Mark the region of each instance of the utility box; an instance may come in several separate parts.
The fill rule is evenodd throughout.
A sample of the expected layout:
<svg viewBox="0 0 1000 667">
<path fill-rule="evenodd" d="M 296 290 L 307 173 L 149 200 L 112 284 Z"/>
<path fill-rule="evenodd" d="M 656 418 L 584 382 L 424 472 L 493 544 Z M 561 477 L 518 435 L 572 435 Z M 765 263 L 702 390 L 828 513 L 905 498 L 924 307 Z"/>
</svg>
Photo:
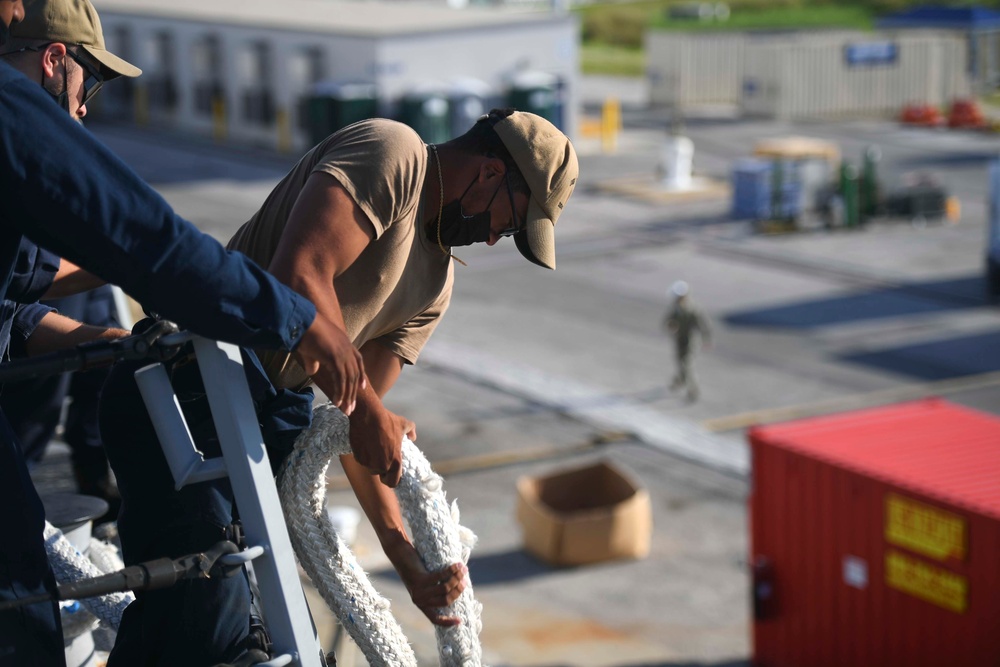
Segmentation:
<svg viewBox="0 0 1000 667">
<path fill-rule="evenodd" d="M 935 399 L 931 399 L 751 429 L 749 436 L 753 460 L 750 506 L 754 615 L 754 665 L 761 667 L 860 667 L 961 665 L 967 667 L 1000 665 L 1000 418 Z"/>
<path fill-rule="evenodd" d="M 626 558 L 643 558 L 649 553 L 652 524 L 649 494 L 630 474 L 607 460 L 583 467 L 561 471 L 539 477 L 521 477 L 517 483 L 518 496 L 517 517 L 522 529 L 525 549 L 542 560 L 554 565 L 564 566 L 581 565 Z"/>
</svg>

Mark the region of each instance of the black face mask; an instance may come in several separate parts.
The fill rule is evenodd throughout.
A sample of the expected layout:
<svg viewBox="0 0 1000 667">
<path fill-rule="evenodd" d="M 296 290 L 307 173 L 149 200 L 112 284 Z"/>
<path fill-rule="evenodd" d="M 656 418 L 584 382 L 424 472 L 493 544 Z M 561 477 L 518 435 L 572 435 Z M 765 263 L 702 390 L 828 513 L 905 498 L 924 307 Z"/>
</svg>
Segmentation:
<svg viewBox="0 0 1000 667">
<path fill-rule="evenodd" d="M 62 92 L 58 93 L 53 93 L 45 87 L 45 76 L 43 72 L 42 77 L 41 86 L 44 92 L 50 96 L 58 105 L 70 115 L 73 120 L 82 124 L 82 120 L 70 111 L 68 91 L 68 77 L 64 68 L 63 77 L 64 84 Z"/>
<path fill-rule="evenodd" d="M 4 21 L 0 20 L 0 47 L 5 46 L 8 42 L 10 38 L 10 30 L 8 25 Z"/>
<path fill-rule="evenodd" d="M 499 190 L 499 186 L 483 212 L 471 215 L 464 215 L 462 205 L 462 201 L 469 190 L 476 183 L 475 178 L 459 198 L 445 205 L 441 212 L 440 221 L 440 238 L 436 227 L 432 227 L 429 233 L 430 240 L 434 242 L 440 241 L 443 245 L 450 247 L 464 246 L 479 242 L 484 242 L 489 240 L 491 229 L 491 217 L 490 208 Z"/>
</svg>

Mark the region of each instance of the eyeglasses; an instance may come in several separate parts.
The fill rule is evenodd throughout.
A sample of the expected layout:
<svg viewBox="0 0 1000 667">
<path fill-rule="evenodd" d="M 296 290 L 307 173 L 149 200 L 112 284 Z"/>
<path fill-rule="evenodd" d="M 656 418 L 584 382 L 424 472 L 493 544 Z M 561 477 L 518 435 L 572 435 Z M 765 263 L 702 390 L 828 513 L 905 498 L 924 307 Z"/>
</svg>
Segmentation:
<svg viewBox="0 0 1000 667">
<path fill-rule="evenodd" d="M 517 214 L 512 186 L 510 185 L 509 170 L 505 175 L 505 181 L 508 192 L 513 222 L 512 226 L 498 233 L 498 237 L 506 237 L 515 235 L 523 229 Z"/>
<path fill-rule="evenodd" d="M 87 74 L 84 81 L 84 89 L 82 105 L 86 105 L 99 91 L 103 85 L 104 79 L 99 70 L 84 60 L 77 54 L 67 48 L 67 55 L 77 63 Z M 31 46 L 25 47 L 12 51 L 1 53 L 0 57 L 5 57 L 16 54 L 26 52 L 41 52 L 55 42 L 50 42 L 37 46 Z"/>
<path fill-rule="evenodd" d="M 104 78 L 100 70 L 81 58 L 77 53 L 67 50 L 67 55 L 75 61 L 87 74 L 84 81 L 84 90 L 83 94 L 82 105 L 86 105 L 100 90 L 104 83 Z"/>
</svg>

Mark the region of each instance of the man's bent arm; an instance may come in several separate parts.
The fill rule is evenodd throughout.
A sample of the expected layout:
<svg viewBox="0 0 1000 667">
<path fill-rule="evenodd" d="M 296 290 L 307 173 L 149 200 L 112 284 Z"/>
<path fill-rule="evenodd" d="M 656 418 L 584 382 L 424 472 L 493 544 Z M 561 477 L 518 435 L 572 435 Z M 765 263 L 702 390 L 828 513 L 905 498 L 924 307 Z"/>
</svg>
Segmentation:
<svg viewBox="0 0 1000 667">
<path fill-rule="evenodd" d="M 293 208 L 268 269 L 283 282 L 316 303 L 319 315 L 338 325 L 344 333 L 343 344 L 354 349 L 347 335 L 334 283 L 334 279 L 350 267 L 375 235 L 372 224 L 347 192 L 333 176 L 318 171 L 310 175 Z M 412 424 L 384 409 L 376 393 L 369 387 L 362 386 L 356 397 L 356 406 L 351 416 L 351 441 L 353 452 L 361 464 L 383 475 L 383 481 L 391 487 L 397 484 L 401 473 L 400 446 L 403 435 L 412 429 Z M 329 379 L 315 374 L 312 379 L 330 396 Z"/>
</svg>

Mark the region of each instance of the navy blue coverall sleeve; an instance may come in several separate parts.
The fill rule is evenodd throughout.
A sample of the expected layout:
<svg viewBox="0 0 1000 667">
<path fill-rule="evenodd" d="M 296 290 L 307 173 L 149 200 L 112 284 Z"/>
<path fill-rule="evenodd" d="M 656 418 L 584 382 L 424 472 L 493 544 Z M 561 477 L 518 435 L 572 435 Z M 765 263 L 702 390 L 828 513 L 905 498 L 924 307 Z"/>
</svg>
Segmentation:
<svg viewBox="0 0 1000 667">
<path fill-rule="evenodd" d="M 28 340 L 38 326 L 40 322 L 47 314 L 58 311 L 53 307 L 39 303 L 21 305 L 14 314 L 9 347 L 9 354 L 11 358 L 22 358 L 27 356 L 26 345 Z"/>
<path fill-rule="evenodd" d="M 226 251 L 221 245 L 175 214 L 168 204 L 107 148 L 79 126 L 44 93 L 40 86 L 7 67 L 0 67 L 0 225 L 8 233 L 17 230 L 33 241 L 122 288 L 143 305 L 199 334 L 251 347 L 293 349 L 316 315 L 313 304 L 291 291 L 242 254 Z"/>
<path fill-rule="evenodd" d="M 315 308 L 241 254 L 232 253 L 175 214 L 166 202 L 115 156 L 72 119 L 35 83 L 0 61 L 0 304 L 7 301 L 21 235 L 128 292 L 139 302 L 195 333 L 245 346 L 292 350 L 315 318 Z M 55 581 L 45 554 L 43 539 L 44 510 L 8 421 L 0 412 L 0 528 L 0 602 L 54 591 Z M 0 667 L 62 667 L 65 663 L 58 605 L 51 601 L 0 612 Z M 11 324 L 10 313 L 2 313 L 0 337 Z"/>
<path fill-rule="evenodd" d="M 7 292 L 7 298 L 19 303 L 28 304 L 39 300 L 52 285 L 60 266 L 60 256 L 39 247 L 28 239 L 22 239 L 18 251 L 10 286 Z"/>
</svg>

